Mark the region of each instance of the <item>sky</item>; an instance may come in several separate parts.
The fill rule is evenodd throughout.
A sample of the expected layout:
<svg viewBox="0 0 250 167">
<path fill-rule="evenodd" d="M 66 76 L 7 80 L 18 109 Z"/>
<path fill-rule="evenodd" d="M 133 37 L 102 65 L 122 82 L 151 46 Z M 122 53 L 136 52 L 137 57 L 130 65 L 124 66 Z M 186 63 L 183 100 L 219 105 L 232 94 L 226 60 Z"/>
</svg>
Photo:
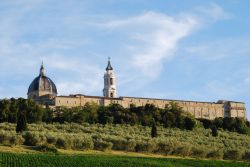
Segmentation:
<svg viewBox="0 0 250 167">
<path fill-rule="evenodd" d="M 102 96 L 103 77 L 109 56 L 116 75 L 118 96 L 152 97 L 159 98 L 216 102 L 219 99 L 245 102 L 248 110 L 248 120 L 250 116 L 250 18 L 250 0 L 208 0 L 204 1 L 194 0 L 114 0 L 0 0 L 0 98 L 21 97 L 27 97 L 28 86 L 39 73 L 40 66 L 43 60 L 46 71 L 46 75 L 52 79 L 58 88 L 58 95 L 81 94 Z"/>
</svg>

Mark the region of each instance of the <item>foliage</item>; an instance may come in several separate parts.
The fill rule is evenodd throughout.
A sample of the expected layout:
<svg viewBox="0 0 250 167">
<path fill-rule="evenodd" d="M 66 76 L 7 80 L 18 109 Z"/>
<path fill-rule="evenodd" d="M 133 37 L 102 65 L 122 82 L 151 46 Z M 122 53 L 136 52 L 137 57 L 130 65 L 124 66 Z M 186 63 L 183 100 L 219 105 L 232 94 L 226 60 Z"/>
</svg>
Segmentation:
<svg viewBox="0 0 250 167">
<path fill-rule="evenodd" d="M 212 126 L 211 128 L 211 132 L 213 137 L 217 137 L 218 135 L 217 127 L 216 126 Z"/>
<path fill-rule="evenodd" d="M 147 126 L 119 124 L 91 124 L 85 123 L 81 125 L 73 123 L 66 123 L 62 124 L 58 123 L 48 124 L 43 123 L 39 124 L 28 124 L 28 130 L 20 134 L 16 134 L 15 129 L 15 124 L 5 123 L 0 123 L 0 144 L 9 145 L 20 145 L 39 146 L 44 145 L 55 146 L 55 148 L 79 150 L 89 150 L 93 149 L 106 151 L 107 150 L 116 150 L 152 153 L 166 155 L 171 155 L 186 156 L 198 158 L 205 158 L 220 159 L 224 158 L 228 159 L 235 157 L 230 150 L 240 150 L 240 158 L 245 159 L 249 159 L 250 145 L 250 136 L 222 130 L 218 130 L 219 134 L 217 137 L 212 137 L 210 129 L 196 128 L 191 131 L 177 128 L 166 128 L 162 126 L 157 126 L 157 137 L 151 138 L 151 132 L 152 128 Z"/>
<path fill-rule="evenodd" d="M 16 128 L 16 132 L 18 133 L 26 130 L 27 128 L 26 117 L 24 113 L 20 112 L 19 111 L 18 115 Z"/>
<path fill-rule="evenodd" d="M 226 151 L 224 155 L 224 159 L 235 160 L 241 160 L 243 155 L 243 152 L 242 151 L 238 149 L 233 149 L 235 150 L 230 150 Z"/>
<path fill-rule="evenodd" d="M 40 145 L 35 148 L 37 151 L 45 152 L 46 153 L 58 153 L 58 151 L 56 147 L 54 145 L 44 144 L 45 145 Z"/>
<path fill-rule="evenodd" d="M 155 120 L 153 120 L 151 132 L 151 136 L 152 138 L 157 137 L 157 129 L 156 125 Z"/>
<path fill-rule="evenodd" d="M 215 118 L 214 120 L 200 119 L 198 120 L 203 123 L 204 128 L 209 129 L 207 128 L 211 128 L 211 129 L 215 127 L 218 129 L 219 128 L 233 132 L 237 132 L 243 134 L 250 134 L 250 128 L 248 126 L 248 121 L 242 118 L 236 118 L 227 117 L 223 118 Z"/>
</svg>

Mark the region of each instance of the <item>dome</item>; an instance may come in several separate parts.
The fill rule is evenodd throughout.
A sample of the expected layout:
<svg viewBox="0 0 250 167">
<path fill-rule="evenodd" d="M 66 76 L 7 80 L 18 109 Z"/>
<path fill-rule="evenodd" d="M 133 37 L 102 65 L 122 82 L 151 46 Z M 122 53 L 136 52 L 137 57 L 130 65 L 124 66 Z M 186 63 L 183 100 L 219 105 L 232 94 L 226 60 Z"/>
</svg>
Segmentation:
<svg viewBox="0 0 250 167">
<path fill-rule="evenodd" d="M 57 90 L 56 86 L 52 80 L 49 77 L 45 76 L 45 71 L 43 65 L 41 67 L 39 76 L 38 76 L 33 80 L 28 89 L 28 97 L 31 98 L 36 98 L 37 96 L 50 95 L 56 96 L 57 94 Z"/>
</svg>

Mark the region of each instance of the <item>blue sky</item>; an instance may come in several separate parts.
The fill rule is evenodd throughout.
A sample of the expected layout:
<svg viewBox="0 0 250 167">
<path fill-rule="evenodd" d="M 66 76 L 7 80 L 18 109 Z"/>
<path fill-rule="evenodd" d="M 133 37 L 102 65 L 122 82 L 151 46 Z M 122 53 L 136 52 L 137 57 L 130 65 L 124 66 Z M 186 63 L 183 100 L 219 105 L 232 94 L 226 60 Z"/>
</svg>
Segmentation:
<svg viewBox="0 0 250 167">
<path fill-rule="evenodd" d="M 133 96 L 205 101 L 215 101 L 222 99 L 246 102 L 248 108 L 250 108 L 250 19 L 249 0 L 216 0 L 212 1 L 188 0 L 156 0 L 152 1 L 146 0 L 33 0 L 1 0 L 0 5 L 0 97 L 26 97 L 28 86 L 37 75 L 42 61 L 44 61 L 47 75 L 56 83 L 60 95 L 79 93 L 90 95 L 102 95 L 103 81 L 103 76 L 108 57 L 110 57 L 117 76 L 117 87 L 119 96 Z M 250 111 L 247 117 L 250 118 Z"/>
</svg>

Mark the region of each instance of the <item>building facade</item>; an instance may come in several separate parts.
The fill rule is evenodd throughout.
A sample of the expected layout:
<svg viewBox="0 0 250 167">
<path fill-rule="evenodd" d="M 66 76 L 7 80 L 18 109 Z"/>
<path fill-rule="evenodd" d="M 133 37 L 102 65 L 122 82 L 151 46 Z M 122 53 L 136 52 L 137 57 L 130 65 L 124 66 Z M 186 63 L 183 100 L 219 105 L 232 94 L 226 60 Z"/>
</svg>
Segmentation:
<svg viewBox="0 0 250 167">
<path fill-rule="evenodd" d="M 28 93 L 28 97 L 43 105 L 48 105 L 52 107 L 76 107 L 83 106 L 87 103 L 91 103 L 93 102 L 99 105 L 107 106 L 113 103 L 120 104 L 125 108 L 129 108 L 132 104 L 136 106 L 143 106 L 147 104 L 153 104 L 157 107 L 162 108 L 166 108 L 164 107 L 172 102 L 177 103 L 184 111 L 194 115 L 195 118 L 215 119 L 217 117 L 235 117 L 246 118 L 246 108 L 244 103 L 231 101 L 220 100 L 216 102 L 207 102 L 189 101 L 179 100 L 161 99 L 151 98 L 129 97 L 117 97 L 116 90 L 116 80 L 114 71 L 111 65 L 110 58 L 104 76 L 104 83 L 103 96 L 91 96 L 79 94 L 66 96 L 57 96 L 57 92 L 56 87 L 52 80 L 45 76 L 44 68 L 42 64 L 39 76 L 34 79 L 29 88 Z"/>
</svg>

